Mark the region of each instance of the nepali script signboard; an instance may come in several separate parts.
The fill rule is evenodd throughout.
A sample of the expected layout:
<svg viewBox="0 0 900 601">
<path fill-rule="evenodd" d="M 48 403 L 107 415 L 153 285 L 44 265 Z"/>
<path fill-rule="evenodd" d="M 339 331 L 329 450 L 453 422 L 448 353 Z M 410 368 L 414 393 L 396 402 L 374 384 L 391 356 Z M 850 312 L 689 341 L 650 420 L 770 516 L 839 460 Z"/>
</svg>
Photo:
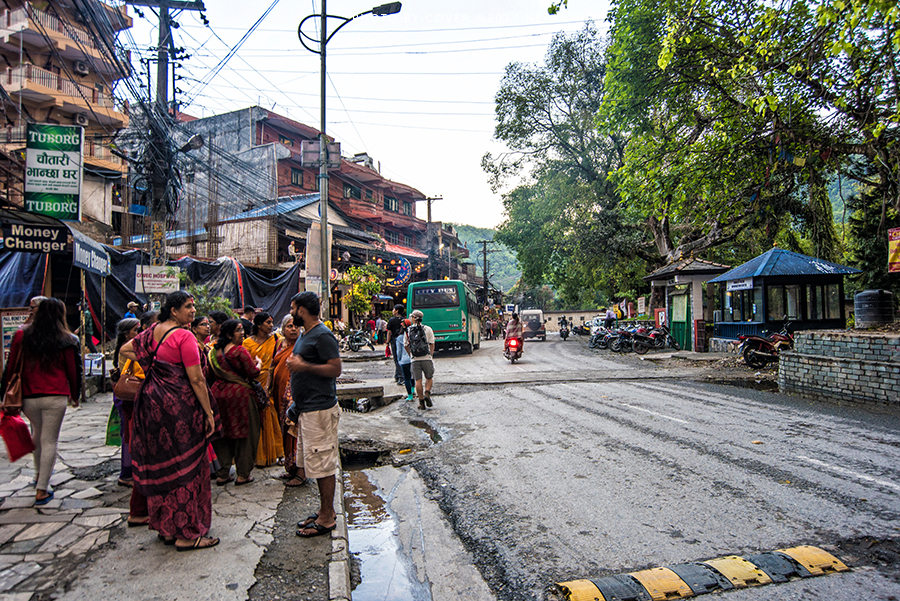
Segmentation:
<svg viewBox="0 0 900 601">
<path fill-rule="evenodd" d="M 44 124 L 28 124 L 26 134 L 25 209 L 30 212 L 42 214 L 62 220 L 73 221 L 81 221 L 81 205 L 80 201 L 82 181 L 83 128 L 79 126 L 67 126 Z"/>
<path fill-rule="evenodd" d="M 888 229 L 889 243 L 889 250 L 888 269 L 889 273 L 900 273 L 900 228 Z"/>
</svg>

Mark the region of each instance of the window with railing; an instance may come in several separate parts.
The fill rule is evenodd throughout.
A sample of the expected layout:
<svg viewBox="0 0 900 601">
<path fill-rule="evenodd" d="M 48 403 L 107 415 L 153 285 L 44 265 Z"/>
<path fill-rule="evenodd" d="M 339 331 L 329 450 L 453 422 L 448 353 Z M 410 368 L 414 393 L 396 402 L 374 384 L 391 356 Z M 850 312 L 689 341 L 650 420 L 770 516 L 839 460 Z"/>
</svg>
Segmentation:
<svg viewBox="0 0 900 601">
<path fill-rule="evenodd" d="M 399 202 L 396 198 L 385 195 L 384 200 L 383 206 L 385 211 L 399 212 Z"/>
<path fill-rule="evenodd" d="M 401 243 L 401 235 L 397 232 L 389 230 L 385 230 L 385 234 L 384 236 L 386 240 L 390 243 L 400 245 Z"/>
</svg>

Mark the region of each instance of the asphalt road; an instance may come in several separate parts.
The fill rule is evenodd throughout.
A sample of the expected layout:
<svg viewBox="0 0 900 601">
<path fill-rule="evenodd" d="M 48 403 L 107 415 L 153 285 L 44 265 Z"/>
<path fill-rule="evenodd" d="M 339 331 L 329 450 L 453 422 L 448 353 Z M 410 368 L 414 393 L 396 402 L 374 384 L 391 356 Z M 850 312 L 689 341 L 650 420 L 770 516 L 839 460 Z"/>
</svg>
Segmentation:
<svg viewBox="0 0 900 601">
<path fill-rule="evenodd" d="M 502 358 L 502 341 L 487 342 L 473 355 L 440 355 L 436 362 L 435 408 L 421 413 L 410 403 L 396 409 L 405 417 L 421 416 L 442 435 L 442 442 L 409 458 L 493 594 L 504 600 L 545 599 L 553 582 L 595 577 L 734 554 L 744 555 L 804 544 L 827 548 L 853 564 L 853 572 L 726 593 L 728 599 L 900 599 L 896 564 L 847 551 L 867 547 L 859 539 L 897 540 L 900 523 L 900 417 L 866 410 L 819 403 L 769 392 L 692 381 L 689 371 L 660 369 L 633 356 L 622 359 L 587 349 L 584 339 L 564 341 L 553 335 L 545 342 L 527 342 L 524 361 L 512 366 Z M 354 367 L 360 373 L 388 366 Z"/>
</svg>

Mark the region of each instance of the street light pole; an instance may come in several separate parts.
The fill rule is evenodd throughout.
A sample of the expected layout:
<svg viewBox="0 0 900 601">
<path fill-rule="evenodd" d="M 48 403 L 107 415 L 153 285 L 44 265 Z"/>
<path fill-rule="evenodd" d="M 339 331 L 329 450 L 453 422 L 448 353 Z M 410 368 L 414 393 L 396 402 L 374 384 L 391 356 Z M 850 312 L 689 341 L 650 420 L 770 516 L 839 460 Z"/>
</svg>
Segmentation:
<svg viewBox="0 0 900 601">
<path fill-rule="evenodd" d="M 349 18 L 327 14 L 326 0 L 322 0 L 320 15 L 310 15 L 303 19 L 298 27 L 298 36 L 302 44 L 307 50 L 320 55 L 320 126 L 319 173 L 318 178 L 319 186 L 321 269 L 321 314 L 324 320 L 330 319 L 330 272 L 331 258 L 328 243 L 327 215 L 328 211 L 328 157 L 326 127 L 326 50 L 328 41 L 344 26 L 354 19 L 367 14 L 382 16 L 399 13 L 402 6 L 400 2 L 393 2 L 379 6 Z M 308 20 L 316 17 L 320 18 L 320 36 L 317 49 L 308 46 L 305 40 L 316 41 L 313 37 L 302 32 L 303 24 Z M 329 35 L 327 31 L 327 21 L 329 17 L 341 20 L 341 24 Z"/>
</svg>

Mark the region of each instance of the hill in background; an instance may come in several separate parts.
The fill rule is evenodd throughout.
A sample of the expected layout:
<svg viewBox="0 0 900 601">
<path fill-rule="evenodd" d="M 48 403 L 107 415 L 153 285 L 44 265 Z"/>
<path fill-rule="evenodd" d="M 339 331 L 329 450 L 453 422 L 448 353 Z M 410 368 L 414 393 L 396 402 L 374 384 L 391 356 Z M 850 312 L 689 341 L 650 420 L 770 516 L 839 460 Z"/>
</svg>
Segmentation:
<svg viewBox="0 0 900 601">
<path fill-rule="evenodd" d="M 488 255 L 488 264 L 489 274 L 494 274 L 490 279 L 494 287 L 500 288 L 507 293 L 515 284 L 521 275 L 514 253 L 501 243 L 488 244 L 488 250 L 499 250 Z M 483 245 L 475 243 L 480 240 L 492 240 L 495 233 L 493 229 L 477 227 L 459 224 L 452 224 L 456 231 L 461 244 L 465 244 L 469 250 L 470 256 L 470 261 L 476 263 L 477 267 L 476 271 L 480 278 L 482 274 L 483 258 L 481 252 Z"/>
</svg>

